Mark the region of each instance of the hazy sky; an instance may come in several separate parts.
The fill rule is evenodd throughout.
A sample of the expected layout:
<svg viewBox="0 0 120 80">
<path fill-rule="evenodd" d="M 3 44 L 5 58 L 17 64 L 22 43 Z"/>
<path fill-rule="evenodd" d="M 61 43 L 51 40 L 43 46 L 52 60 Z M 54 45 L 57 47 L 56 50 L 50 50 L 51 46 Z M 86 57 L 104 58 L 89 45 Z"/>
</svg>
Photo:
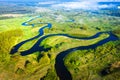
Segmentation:
<svg viewBox="0 0 120 80">
<path fill-rule="evenodd" d="M 68 2 L 79 1 L 86 1 L 84 0 L 0 0 L 1 1 L 17 1 L 15 2 L 20 1 L 25 2 L 23 1 L 27 2 L 25 1 L 30 2 L 34 1 L 35 2 L 36 1 L 37 2 L 50 1 L 54 1 L 65 2 L 70 1 Z M 120 2 L 120 0 L 86 0 L 89 1 L 99 1 L 97 2 L 102 1 L 106 1 L 110 2 L 111 1 L 115 1 Z"/>
<path fill-rule="evenodd" d="M 15 2 L 19 1 L 22 2 L 20 1 L 24 2 L 28 1 L 26 2 L 33 2 L 31 1 L 37 2 L 41 2 L 45 1 L 43 2 L 48 1 L 63 1 L 61 2 L 66 1 L 76 1 L 74 0 L 0 0 L 1 1 L 17 1 Z"/>
<path fill-rule="evenodd" d="M 50 6 L 56 8 L 54 7 L 58 8 L 62 8 L 61 7 L 68 9 L 66 8 L 70 9 L 68 8 L 75 9 L 79 9 L 77 8 L 84 9 L 93 9 L 106 8 L 111 7 L 109 8 L 114 7 L 118 7 L 119 9 L 119 6 L 116 6 L 112 4 L 107 5 L 109 4 L 99 5 L 98 2 L 120 2 L 120 0 L 0 0 L 1 1 L 11 1 L 22 2 L 20 1 L 25 2 L 30 2 L 35 1 L 33 2 L 38 2 L 38 5 L 48 5 L 49 3 Z"/>
</svg>

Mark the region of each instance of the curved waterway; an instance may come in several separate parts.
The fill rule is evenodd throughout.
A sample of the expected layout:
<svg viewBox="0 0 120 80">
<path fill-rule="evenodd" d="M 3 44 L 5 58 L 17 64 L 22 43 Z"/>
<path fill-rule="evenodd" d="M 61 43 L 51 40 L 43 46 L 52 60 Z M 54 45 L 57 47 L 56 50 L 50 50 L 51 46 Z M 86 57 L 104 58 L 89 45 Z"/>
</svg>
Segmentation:
<svg viewBox="0 0 120 80">
<path fill-rule="evenodd" d="M 39 39 L 30 49 L 20 52 L 22 56 L 25 56 L 33 53 L 39 51 L 47 51 L 51 49 L 52 48 L 48 48 L 46 49 L 42 46 L 40 46 L 41 42 L 45 39 L 52 36 L 64 36 L 75 39 L 89 40 L 92 39 L 99 37 L 100 35 L 105 33 L 109 34 L 109 37 L 106 38 L 100 41 L 95 44 L 90 45 L 86 46 L 81 46 L 73 48 L 71 48 L 67 50 L 60 52 L 56 57 L 55 62 L 55 66 L 56 72 L 58 76 L 60 79 L 61 80 L 72 80 L 72 77 L 70 73 L 67 69 L 64 64 L 63 58 L 68 54 L 73 51 L 78 50 L 92 49 L 96 49 L 95 48 L 104 44 L 110 41 L 114 41 L 119 39 L 113 34 L 111 33 L 113 32 L 99 32 L 92 36 L 84 38 L 74 37 L 76 36 L 71 36 L 67 34 L 51 34 L 43 36 L 44 34 L 44 29 L 46 28 L 50 28 L 48 29 L 52 28 L 52 24 L 50 23 L 46 23 L 40 22 L 32 24 L 29 24 L 27 23 L 37 18 L 41 18 L 39 17 L 41 16 L 34 18 L 27 21 L 21 24 L 24 26 L 30 26 L 34 27 L 34 25 L 39 24 L 47 24 L 39 29 L 39 34 L 36 36 L 27 40 L 21 42 L 14 46 L 11 50 L 10 54 L 14 54 L 14 53 L 18 52 L 18 50 L 21 46 L 27 42 L 28 42 L 37 38 L 39 38 Z"/>
</svg>

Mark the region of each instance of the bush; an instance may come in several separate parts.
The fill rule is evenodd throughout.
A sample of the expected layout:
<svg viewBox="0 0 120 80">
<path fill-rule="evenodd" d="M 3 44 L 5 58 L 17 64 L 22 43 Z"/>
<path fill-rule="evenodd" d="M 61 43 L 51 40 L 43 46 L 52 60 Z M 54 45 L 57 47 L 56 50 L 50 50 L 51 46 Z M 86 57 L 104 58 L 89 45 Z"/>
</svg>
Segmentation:
<svg viewBox="0 0 120 80">
<path fill-rule="evenodd" d="M 23 34 L 21 29 L 15 29 L 17 30 L 12 30 L 4 32 L 1 32 L 0 35 L 0 62 L 5 62 L 9 60 L 10 59 L 10 55 L 9 54 L 12 47 L 16 44 L 17 44 L 17 42 L 20 36 L 24 35 Z"/>
<path fill-rule="evenodd" d="M 117 36 L 120 37 L 120 29 L 117 29 L 112 32 Z"/>
</svg>

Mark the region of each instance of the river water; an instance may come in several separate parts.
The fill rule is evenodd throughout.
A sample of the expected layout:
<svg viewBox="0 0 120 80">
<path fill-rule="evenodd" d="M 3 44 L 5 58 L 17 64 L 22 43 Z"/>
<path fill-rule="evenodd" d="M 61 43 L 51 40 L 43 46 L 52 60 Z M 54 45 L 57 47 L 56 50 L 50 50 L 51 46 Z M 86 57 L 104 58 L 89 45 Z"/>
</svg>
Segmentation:
<svg viewBox="0 0 120 80">
<path fill-rule="evenodd" d="M 44 29 L 46 28 L 50 28 L 48 29 L 52 28 L 52 24 L 50 23 L 45 23 L 41 22 L 32 24 L 29 24 L 27 23 L 37 18 L 38 18 L 42 17 L 40 16 L 33 18 L 21 24 L 26 27 L 26 26 L 30 26 L 34 27 L 37 24 L 45 24 L 45 26 L 41 27 L 38 32 L 40 33 L 34 37 L 27 40 L 21 42 L 14 46 L 11 50 L 10 54 L 15 54 L 21 46 L 27 42 L 28 42 L 35 39 L 39 38 L 39 40 L 29 49 L 25 51 L 22 51 L 21 54 L 23 56 L 30 55 L 28 54 L 33 54 L 34 52 L 41 51 L 47 51 L 51 49 L 52 48 L 48 48 L 46 49 L 42 46 L 40 46 L 41 42 L 45 39 L 52 36 L 64 36 L 75 39 L 86 40 L 93 39 L 98 37 L 102 34 L 106 33 L 109 34 L 109 37 L 104 39 L 100 41 L 95 44 L 94 44 L 87 46 L 81 46 L 73 48 L 71 48 L 67 50 L 61 52 L 56 56 L 55 61 L 55 66 L 56 72 L 58 76 L 60 79 L 61 80 L 72 80 L 72 77 L 70 73 L 67 69 L 64 64 L 63 58 L 68 54 L 73 51 L 77 50 L 81 50 L 94 49 L 97 47 L 102 45 L 110 41 L 114 41 L 118 40 L 118 36 L 117 38 L 112 32 L 99 32 L 92 36 L 84 38 L 74 37 L 76 36 L 71 36 L 67 34 L 50 34 L 43 36 L 44 34 Z M 71 19 L 70 21 L 72 21 Z"/>
</svg>

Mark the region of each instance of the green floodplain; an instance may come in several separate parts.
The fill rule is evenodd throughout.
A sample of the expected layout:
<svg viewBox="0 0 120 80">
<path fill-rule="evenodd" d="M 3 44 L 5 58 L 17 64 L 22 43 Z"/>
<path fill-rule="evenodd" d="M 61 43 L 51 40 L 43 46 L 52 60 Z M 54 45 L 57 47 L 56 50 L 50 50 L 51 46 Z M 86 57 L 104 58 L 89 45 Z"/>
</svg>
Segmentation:
<svg viewBox="0 0 120 80">
<path fill-rule="evenodd" d="M 9 15 L 5 16 L 1 13 L 0 16 L 0 70 L 0 80 L 59 80 L 59 78 L 56 73 L 55 66 L 55 59 L 56 57 L 59 53 L 68 49 L 80 46 L 89 46 L 109 37 L 109 34 L 105 33 L 100 35 L 99 37 L 92 39 L 85 40 L 75 39 L 64 36 L 51 36 L 47 38 L 44 39 L 39 45 L 39 46 L 43 46 L 45 48 L 50 48 L 50 50 L 46 51 L 38 51 L 28 55 L 24 56 L 20 55 L 22 51 L 25 51 L 29 49 L 42 37 L 46 35 L 53 34 L 69 34 L 67 35 L 83 38 L 89 37 L 94 35 L 99 32 L 110 31 L 116 36 L 120 39 L 120 17 L 102 14 L 98 14 L 87 12 L 83 10 L 79 11 L 78 13 L 73 10 L 69 11 L 65 11 L 61 9 L 61 10 L 49 12 L 34 13 L 30 14 L 31 13 L 22 14 L 22 16 L 9 17 Z M 99 46 L 94 49 L 78 50 L 74 50 L 64 57 L 64 63 L 71 75 L 73 80 L 120 80 L 120 40 L 115 40 L 117 41 L 111 41 Z M 22 23 L 27 21 L 32 18 L 36 17 L 37 16 L 42 16 L 35 19 L 27 23 L 30 24 L 34 24 L 40 22 L 48 23 L 46 22 L 48 22 L 52 24 L 52 28 L 49 29 L 47 28 L 44 29 L 44 35 L 41 36 L 33 40 L 27 42 L 21 46 L 15 54 L 10 54 L 11 49 L 15 47 L 14 46 L 23 41 L 31 38 L 39 34 L 39 32 L 38 32 L 40 28 L 46 25 L 47 24 L 37 24 L 33 27 L 29 25 L 30 26 L 25 26 L 21 25 Z M 75 20 L 73 21 L 68 21 L 70 20 Z M 15 14 L 10 14 L 13 15 Z"/>
</svg>

